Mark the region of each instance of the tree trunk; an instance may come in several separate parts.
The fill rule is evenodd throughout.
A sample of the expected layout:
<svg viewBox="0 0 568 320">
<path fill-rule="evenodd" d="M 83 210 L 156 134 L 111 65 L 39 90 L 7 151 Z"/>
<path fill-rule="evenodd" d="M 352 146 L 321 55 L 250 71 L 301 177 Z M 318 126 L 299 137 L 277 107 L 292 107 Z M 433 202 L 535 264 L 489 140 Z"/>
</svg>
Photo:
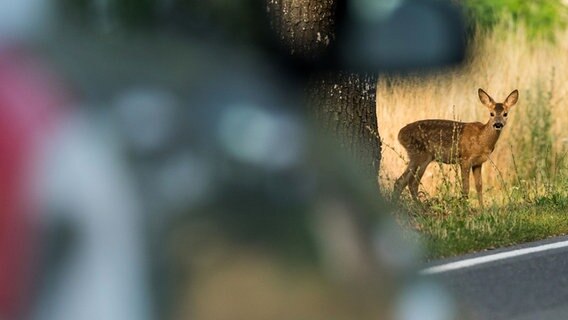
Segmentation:
<svg viewBox="0 0 568 320">
<path fill-rule="evenodd" d="M 336 7 L 336 0 L 267 0 L 267 11 L 269 15 L 272 27 L 276 31 L 281 42 L 288 47 L 291 54 L 297 56 L 314 59 L 324 52 L 334 38 L 335 24 L 334 14 Z"/>
<path fill-rule="evenodd" d="M 376 310 L 377 301 L 385 302 L 389 300 L 384 288 L 393 285 L 384 276 L 384 266 L 378 259 L 372 244 L 377 214 L 381 211 L 380 197 L 372 185 L 378 186 L 377 180 L 380 157 L 380 140 L 377 133 L 376 100 L 377 77 L 373 75 L 340 72 L 311 68 L 306 89 L 308 110 L 324 139 L 319 139 L 313 147 L 318 149 L 314 153 L 321 178 L 318 195 L 314 198 L 314 211 L 311 221 L 324 269 L 340 285 L 341 291 L 357 297 L 353 302 L 357 309 L 379 317 L 387 309 L 386 304 Z M 331 56 L 327 51 L 332 48 L 335 37 L 336 14 L 339 0 L 266 0 L 269 14 L 272 20 L 272 26 L 291 55 L 302 60 L 307 67 Z M 334 156 L 336 149 L 351 156 L 363 168 L 362 173 L 351 171 L 354 165 Z M 326 142 L 328 136 L 333 144 L 330 148 Z"/>
<path fill-rule="evenodd" d="M 330 134 L 338 142 L 339 146 L 367 169 L 370 175 L 377 174 L 379 167 L 381 153 L 381 144 L 377 129 L 376 104 L 376 87 L 377 79 L 375 75 L 366 74 L 345 73 L 341 72 L 333 75 L 318 78 L 310 89 L 309 93 L 309 102 L 311 114 L 322 128 L 325 134 Z"/>
<path fill-rule="evenodd" d="M 308 86 L 308 102 L 311 112 L 318 124 L 324 129 L 324 133 L 336 139 L 341 147 L 362 164 L 365 169 L 374 180 L 377 176 L 380 160 L 381 143 L 379 138 L 376 114 L 376 94 L 377 76 L 368 74 L 358 74 L 346 72 L 331 72 L 313 79 Z M 272 27 L 284 45 L 288 47 L 290 54 L 306 60 L 315 60 L 322 56 L 335 38 L 335 19 L 338 0 L 267 0 L 267 10 L 270 16 Z"/>
</svg>

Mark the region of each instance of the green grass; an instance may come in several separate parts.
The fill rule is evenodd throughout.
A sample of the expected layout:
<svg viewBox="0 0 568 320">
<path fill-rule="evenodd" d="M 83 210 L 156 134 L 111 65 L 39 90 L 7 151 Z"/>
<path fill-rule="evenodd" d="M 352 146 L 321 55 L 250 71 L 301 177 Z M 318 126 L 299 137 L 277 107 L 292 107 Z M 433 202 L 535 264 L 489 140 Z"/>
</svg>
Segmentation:
<svg viewBox="0 0 568 320">
<path fill-rule="evenodd" d="M 475 191 L 471 191 L 469 200 L 459 197 L 461 184 L 454 180 L 444 179 L 435 196 L 424 195 L 419 203 L 413 202 L 408 197 L 401 202 L 405 219 L 399 219 L 404 221 L 408 230 L 418 231 L 425 244 L 428 258 L 441 258 L 517 244 L 568 234 L 568 180 L 566 174 L 552 175 L 545 171 L 525 171 L 533 176 L 528 176 L 517 173 L 520 177 L 511 185 L 503 184 L 503 199 L 492 203 L 484 208 L 478 206 Z M 565 166 L 564 157 L 561 164 L 553 162 L 552 167 Z"/>
<path fill-rule="evenodd" d="M 435 196 L 424 194 L 420 203 L 412 202 L 408 196 L 400 202 L 403 210 L 407 229 L 417 231 L 425 244 L 428 258 L 439 258 L 496 248 L 568 234 L 568 178 L 565 157 L 550 157 L 550 162 L 547 167 L 527 170 L 526 166 L 534 165 L 534 161 L 529 157 L 520 157 L 516 170 L 517 179 L 510 183 L 502 182 L 501 191 L 503 199 L 488 204 L 486 198 L 485 209 L 478 206 L 475 190 L 470 190 L 470 200 L 460 198 L 461 184 L 456 180 L 443 178 Z"/>
<path fill-rule="evenodd" d="M 560 198 L 546 198 L 532 204 L 513 205 L 502 207 L 495 207 L 480 211 L 471 209 L 441 216 L 434 213 L 417 215 L 411 219 L 412 226 L 420 232 L 425 243 L 428 258 L 439 258 L 501 247 L 548 238 L 552 236 L 568 234 L 568 198 L 564 197 Z"/>
</svg>

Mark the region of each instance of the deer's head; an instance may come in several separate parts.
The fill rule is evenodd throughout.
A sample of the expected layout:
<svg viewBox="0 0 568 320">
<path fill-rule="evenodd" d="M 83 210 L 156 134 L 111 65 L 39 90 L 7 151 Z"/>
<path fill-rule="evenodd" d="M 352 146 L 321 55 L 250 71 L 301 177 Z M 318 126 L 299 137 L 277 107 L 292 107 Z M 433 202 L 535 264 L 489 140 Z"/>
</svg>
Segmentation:
<svg viewBox="0 0 568 320">
<path fill-rule="evenodd" d="M 490 110 L 490 123 L 491 127 L 498 131 L 503 129 L 507 121 L 509 110 L 515 105 L 518 100 L 518 90 L 512 91 L 503 103 L 496 103 L 481 87 L 478 91 L 479 98 L 482 103 Z"/>
</svg>

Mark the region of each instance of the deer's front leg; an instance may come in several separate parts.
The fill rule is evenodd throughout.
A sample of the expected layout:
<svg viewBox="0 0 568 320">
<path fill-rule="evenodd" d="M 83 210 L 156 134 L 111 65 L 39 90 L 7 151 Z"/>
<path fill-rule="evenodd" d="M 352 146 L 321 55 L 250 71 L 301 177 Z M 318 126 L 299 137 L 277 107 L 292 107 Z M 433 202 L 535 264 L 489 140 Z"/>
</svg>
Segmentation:
<svg viewBox="0 0 568 320">
<path fill-rule="evenodd" d="M 477 165 L 479 166 L 473 166 L 472 169 L 475 182 L 475 185 L 478 196 L 479 203 L 482 208 L 483 208 L 483 204 L 482 185 L 482 177 L 481 173 L 482 165 Z"/>
<path fill-rule="evenodd" d="M 468 198 L 469 190 L 469 180 L 471 168 L 471 165 L 467 162 L 462 162 L 464 163 L 460 163 L 461 170 L 462 184 L 462 195 L 464 198 Z"/>
</svg>

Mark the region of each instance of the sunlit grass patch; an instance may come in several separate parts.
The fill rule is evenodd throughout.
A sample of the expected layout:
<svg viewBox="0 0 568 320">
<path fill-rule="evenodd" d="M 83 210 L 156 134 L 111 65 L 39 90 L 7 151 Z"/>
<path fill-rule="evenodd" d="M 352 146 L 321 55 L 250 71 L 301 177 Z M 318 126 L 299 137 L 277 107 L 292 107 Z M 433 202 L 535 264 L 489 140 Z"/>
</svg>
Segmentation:
<svg viewBox="0 0 568 320">
<path fill-rule="evenodd" d="M 506 207 L 496 207 L 472 214 L 447 215 L 442 217 L 433 215 L 419 215 L 413 218 L 415 226 L 419 229 L 425 241 L 429 258 L 438 258 L 495 248 L 547 238 L 551 236 L 568 234 L 567 202 L 559 203 L 529 204 Z"/>
</svg>

